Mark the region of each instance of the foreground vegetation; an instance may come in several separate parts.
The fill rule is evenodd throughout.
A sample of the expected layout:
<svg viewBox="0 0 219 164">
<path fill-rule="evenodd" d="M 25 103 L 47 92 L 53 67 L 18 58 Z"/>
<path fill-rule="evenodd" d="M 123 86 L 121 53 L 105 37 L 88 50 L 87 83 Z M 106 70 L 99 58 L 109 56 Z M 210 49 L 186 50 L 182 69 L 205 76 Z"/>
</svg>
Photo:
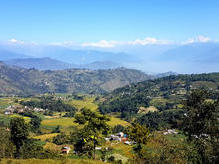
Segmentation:
<svg viewBox="0 0 219 164">
<path fill-rule="evenodd" d="M 49 94 L 26 98 L 22 97 L 4 98 L 0 98 L 0 106 L 2 103 L 0 131 L 0 155 L 1 163 L 55 163 L 99 163 L 103 162 L 120 163 L 215 163 L 218 159 L 218 124 L 219 96 L 217 92 L 205 89 L 189 90 L 186 95 L 176 95 L 177 103 L 172 106 L 158 106 L 160 102 L 167 104 L 174 101 L 171 96 L 165 98 L 162 96 L 156 98 L 150 97 L 149 103 L 150 107 L 144 106 L 144 99 L 138 99 L 134 97 L 143 92 L 131 92 L 126 89 L 126 93 L 130 92 L 130 96 L 126 98 L 135 104 L 135 102 L 128 99 L 131 97 L 138 101 L 140 112 L 136 112 L 130 117 L 119 118 L 124 114 L 117 111 L 102 113 L 104 102 L 123 101 L 124 97 L 120 99 L 116 96 L 109 99 L 109 95 L 105 97 L 88 95 L 66 94 Z M 3 110 L 7 105 L 18 106 L 13 114 L 5 115 Z M 111 135 L 115 135 L 119 132 L 123 132 L 126 136 L 122 138 L 124 141 L 109 139 Z M 70 147 L 69 155 L 61 153 L 63 147 Z M 125 109 L 130 109 L 129 103 L 123 102 Z M 123 95 L 120 92 L 116 91 L 119 96 Z M 42 108 L 41 112 L 34 111 Z M 25 107 L 26 111 L 19 110 Z M 101 108 L 101 114 L 99 111 L 99 104 Z M 107 104 L 110 109 L 111 104 Z M 124 95 L 124 89 L 121 90 Z M 129 121 L 125 121 L 124 118 Z"/>
<path fill-rule="evenodd" d="M 9 164 L 7 163 L 14 164 L 42 164 L 42 163 L 45 164 L 64 164 L 62 163 L 69 164 L 73 164 L 71 163 L 78 164 L 100 164 L 104 163 L 104 162 L 96 160 L 91 160 L 75 159 L 65 159 L 59 160 L 55 159 L 57 160 L 49 159 L 24 159 L 26 160 L 22 159 L 1 159 L 0 162 L 0 164 Z"/>
</svg>

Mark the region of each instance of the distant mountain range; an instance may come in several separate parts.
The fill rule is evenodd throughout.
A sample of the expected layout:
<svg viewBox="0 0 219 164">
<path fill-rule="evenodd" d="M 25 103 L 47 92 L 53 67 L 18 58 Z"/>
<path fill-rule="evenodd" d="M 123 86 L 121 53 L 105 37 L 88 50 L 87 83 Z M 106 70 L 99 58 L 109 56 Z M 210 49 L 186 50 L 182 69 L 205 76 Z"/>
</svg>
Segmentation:
<svg viewBox="0 0 219 164">
<path fill-rule="evenodd" d="M 10 94 L 17 95 L 24 95 L 44 93 L 52 92 L 59 93 L 71 93 L 75 92 L 97 94 L 109 92 L 117 88 L 134 83 L 146 80 L 153 78 L 153 76 L 149 75 L 137 70 L 121 68 L 105 70 L 99 70 L 77 69 L 73 69 L 54 71 L 46 70 L 48 71 L 41 71 L 34 69 L 27 69 L 9 66 L 1 62 L 0 63 L 0 94 L 6 95 Z"/>
<path fill-rule="evenodd" d="M 118 63 L 109 61 L 100 61 L 94 62 L 87 64 L 82 65 L 70 64 L 66 62 L 58 61 L 60 60 L 52 59 L 47 57 L 45 58 L 32 58 L 14 59 L 4 61 L 4 63 L 11 66 L 15 66 L 28 69 L 33 68 L 40 70 L 61 70 L 75 68 L 88 69 L 92 70 L 105 69 L 114 69 L 123 66 Z"/>
<path fill-rule="evenodd" d="M 64 47 L 58 46 L 43 46 L 35 45 L 37 46 L 24 45 L 16 46 L 18 45 L 13 45 L 9 44 L 11 45 L 0 45 L 0 50 L 3 49 L 9 51 L 4 54 L 0 51 L 0 60 L 6 60 L 3 58 L 1 56 L 10 56 L 10 59 L 15 59 L 20 58 L 15 55 L 16 54 L 24 54 L 22 58 L 28 58 L 26 57 L 33 58 L 43 58 L 47 57 L 71 64 L 75 64 L 80 65 L 89 64 L 93 62 L 100 61 L 108 61 L 120 63 L 134 62 L 138 61 L 138 59 L 132 55 L 123 52 L 117 53 L 103 51 L 89 50 L 76 50 Z"/>
<path fill-rule="evenodd" d="M 49 58 L 26 58 L 22 59 L 15 59 L 4 61 L 7 65 L 15 66 L 25 68 L 33 68 L 41 70 L 60 70 L 65 69 L 76 68 L 77 66 L 73 64 L 71 64 L 64 62 Z"/>
<path fill-rule="evenodd" d="M 184 71 L 189 73 L 204 72 L 218 72 L 219 70 L 219 44 L 217 43 L 194 43 L 192 44 L 184 45 L 167 51 L 160 56 L 159 55 L 158 60 L 169 67 L 175 68 L 174 72 L 175 71 L 180 72 Z"/>
<path fill-rule="evenodd" d="M 0 44 L 0 61 L 5 61 L 9 64 L 15 64 L 28 68 L 33 64 L 37 69 L 51 69 L 70 68 L 75 67 L 79 68 L 100 69 L 116 68 L 122 66 L 129 68 L 137 69 L 141 70 L 145 72 L 167 72 L 172 71 L 180 73 L 191 73 L 214 72 L 219 72 L 219 42 L 207 42 L 205 43 L 200 43 L 165 45 L 153 45 L 131 46 L 121 47 L 116 50 L 116 48 L 104 49 L 96 49 L 89 50 L 85 48 L 81 47 L 75 47 L 49 46 L 42 45 L 14 44 Z M 18 61 L 25 64 L 20 64 L 15 61 L 7 61 L 12 59 L 23 59 L 26 58 L 43 58 L 40 60 L 45 60 L 44 58 L 47 58 L 47 64 L 49 58 L 60 61 L 60 63 L 53 61 L 51 66 L 37 66 L 35 62 L 29 60 L 30 64 L 25 63 L 28 61 Z"/>
</svg>

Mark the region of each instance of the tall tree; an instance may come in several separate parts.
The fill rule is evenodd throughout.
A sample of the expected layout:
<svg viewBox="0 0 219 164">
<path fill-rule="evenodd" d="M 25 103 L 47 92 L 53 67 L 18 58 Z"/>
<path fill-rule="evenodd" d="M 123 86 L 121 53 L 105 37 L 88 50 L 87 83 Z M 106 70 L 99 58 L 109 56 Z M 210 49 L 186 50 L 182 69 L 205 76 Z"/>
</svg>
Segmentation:
<svg viewBox="0 0 219 164">
<path fill-rule="evenodd" d="M 0 159 L 3 158 L 12 158 L 13 156 L 14 145 L 13 144 L 10 140 L 10 133 L 7 128 L 3 127 L 0 127 Z"/>
<path fill-rule="evenodd" d="M 109 118 L 96 112 L 94 112 L 88 109 L 82 109 L 81 113 L 76 115 L 75 118 L 75 122 L 85 126 L 78 132 L 77 137 L 77 139 L 75 144 L 75 148 L 76 152 L 79 152 L 83 154 L 87 154 L 95 159 L 95 154 L 96 154 L 95 150 L 97 145 L 100 145 L 104 135 L 105 135 L 109 132 L 110 128 L 107 124 L 106 122 L 109 121 Z"/>
<path fill-rule="evenodd" d="M 206 90 L 194 90 L 188 97 L 186 102 L 185 103 L 185 107 L 186 111 L 185 116 L 183 122 L 183 129 L 188 138 L 189 141 L 195 143 L 197 149 L 199 154 L 200 154 L 200 162 L 203 163 L 214 163 L 217 159 L 218 161 L 218 137 L 219 131 L 218 126 L 219 102 L 218 98 L 217 100 L 211 99 L 212 97 L 210 93 Z"/>
<path fill-rule="evenodd" d="M 37 132 L 39 130 L 40 126 L 42 120 L 39 116 L 33 115 L 33 117 L 32 117 L 30 122 L 31 128 L 33 132 Z"/>
<path fill-rule="evenodd" d="M 13 118 L 10 122 L 11 139 L 12 141 L 16 147 L 16 152 L 15 157 L 19 157 L 20 148 L 21 148 L 24 143 L 27 139 L 29 134 L 29 126 L 25 121 L 24 119 L 19 117 L 17 117 Z"/>
<path fill-rule="evenodd" d="M 142 150 L 144 146 L 148 141 L 150 132 L 148 128 L 137 123 L 133 123 L 132 126 L 127 129 L 127 133 L 128 133 L 130 139 L 134 140 L 136 142 L 136 146 L 133 147 L 134 152 L 138 155 L 139 158 L 143 158 L 142 151 Z"/>
</svg>

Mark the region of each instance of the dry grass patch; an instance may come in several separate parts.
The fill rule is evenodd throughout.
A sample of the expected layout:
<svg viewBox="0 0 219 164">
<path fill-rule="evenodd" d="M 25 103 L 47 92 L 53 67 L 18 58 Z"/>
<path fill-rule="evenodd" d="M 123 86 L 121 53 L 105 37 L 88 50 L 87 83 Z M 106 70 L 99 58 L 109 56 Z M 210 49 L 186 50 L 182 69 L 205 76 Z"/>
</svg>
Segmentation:
<svg viewBox="0 0 219 164">
<path fill-rule="evenodd" d="M 78 124 L 74 123 L 74 119 L 72 118 L 62 118 L 64 117 L 60 118 L 48 119 L 43 120 L 41 123 L 42 126 L 50 126 L 54 127 L 59 125 L 65 127 L 67 127 L 76 125 Z"/>
<path fill-rule="evenodd" d="M 67 104 L 71 105 L 78 109 L 79 111 L 83 108 L 86 108 L 91 110 L 92 111 L 97 111 L 98 107 L 98 105 L 94 103 L 95 98 L 93 97 L 87 97 L 82 100 L 72 100 L 67 102 Z"/>
<path fill-rule="evenodd" d="M 126 121 L 122 120 L 119 118 L 114 117 L 110 117 L 110 121 L 106 123 L 108 123 L 108 126 L 109 124 L 112 128 L 113 127 L 117 125 L 121 125 L 125 127 L 129 126 L 131 124 Z"/>
<path fill-rule="evenodd" d="M 44 141 L 48 139 L 51 139 L 59 134 L 60 133 L 53 133 L 49 134 L 45 134 L 33 137 L 33 138 L 37 139 L 41 139 L 39 140 Z"/>
<path fill-rule="evenodd" d="M 151 106 L 146 108 L 144 107 L 140 107 L 138 113 L 142 114 L 146 114 L 150 112 L 155 112 L 159 110 L 155 107 L 153 106 Z"/>
</svg>

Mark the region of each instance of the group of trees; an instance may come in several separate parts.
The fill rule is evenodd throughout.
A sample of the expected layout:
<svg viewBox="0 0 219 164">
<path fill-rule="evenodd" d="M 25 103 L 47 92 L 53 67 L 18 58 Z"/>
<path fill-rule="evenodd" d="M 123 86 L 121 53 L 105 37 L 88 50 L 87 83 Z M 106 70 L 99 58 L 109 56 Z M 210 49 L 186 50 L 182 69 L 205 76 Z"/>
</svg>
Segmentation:
<svg viewBox="0 0 219 164">
<path fill-rule="evenodd" d="M 31 118 L 30 125 L 30 130 L 34 132 L 41 132 L 39 131 L 40 125 L 42 120 L 40 116 L 37 115 L 37 114 L 30 111 L 28 111 L 20 113 L 21 115 L 26 116 Z"/>
<path fill-rule="evenodd" d="M 21 105 L 28 106 L 33 108 L 38 107 L 36 108 L 48 109 L 49 111 L 66 112 L 75 112 L 76 110 L 77 109 L 72 106 L 68 104 L 65 104 L 62 100 L 58 98 L 58 99 L 52 96 L 43 96 L 42 98 L 41 96 L 39 100 L 22 101 L 20 103 Z"/>
<path fill-rule="evenodd" d="M 199 156 L 198 162 L 203 163 L 215 163 L 219 161 L 219 148 L 218 150 L 219 144 L 218 140 L 219 134 L 219 101 L 219 97 L 215 100 L 209 99 L 212 97 L 211 93 L 206 90 L 195 90 L 195 91 L 190 94 L 192 95 L 189 95 L 185 104 L 185 108 L 186 112 L 184 115 L 183 123 L 182 125 L 182 129 L 188 137 L 188 142 L 192 143 L 196 146 L 195 147 L 198 152 Z"/>
<path fill-rule="evenodd" d="M 165 110 L 167 111 L 159 112 L 150 112 L 142 116 L 137 119 L 137 122 L 141 124 L 147 125 L 147 127 L 151 130 L 160 130 L 170 128 L 178 128 L 182 120 L 182 118 L 184 114 L 184 110 Z"/>
<path fill-rule="evenodd" d="M 109 121 L 109 118 L 96 112 L 92 112 L 91 110 L 87 109 L 83 109 L 79 115 L 78 113 L 75 117 L 75 122 L 79 124 L 83 125 L 83 128 L 76 133 L 74 137 L 74 147 L 77 154 L 81 155 L 86 154 L 90 157 L 94 157 L 92 158 L 95 159 L 96 149 L 97 146 L 101 144 L 101 142 L 104 142 L 104 138 L 103 137 L 107 135 L 110 131 L 110 127 L 109 126 L 106 122 Z"/>
<path fill-rule="evenodd" d="M 31 120 L 28 124 L 23 118 L 19 117 L 15 117 L 11 119 L 8 129 L 7 127 L 1 127 L 0 130 L 0 148 L 1 146 L 0 153 L 0 158 L 41 158 L 39 159 L 46 158 L 57 158 L 59 155 L 52 152 L 48 150 L 44 150 L 42 144 L 39 140 L 31 138 L 29 134 L 30 134 L 31 130 L 35 132 L 34 127 L 35 125 L 38 129 L 38 123 L 32 123 L 36 121 Z"/>
</svg>

